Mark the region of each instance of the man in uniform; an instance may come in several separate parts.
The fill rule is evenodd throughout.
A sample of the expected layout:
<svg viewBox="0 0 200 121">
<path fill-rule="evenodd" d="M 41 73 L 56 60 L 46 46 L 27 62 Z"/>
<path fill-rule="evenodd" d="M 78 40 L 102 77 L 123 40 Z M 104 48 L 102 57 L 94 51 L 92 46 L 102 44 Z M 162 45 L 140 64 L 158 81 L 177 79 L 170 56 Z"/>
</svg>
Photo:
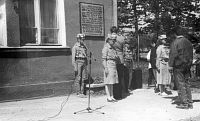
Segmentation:
<svg viewBox="0 0 200 121">
<path fill-rule="evenodd" d="M 126 88 L 131 89 L 132 72 L 133 66 L 133 49 L 132 47 L 130 38 L 126 38 L 125 40 L 125 44 L 123 48 L 124 60 L 124 67 L 125 65 L 124 72 L 124 79 Z"/>
<path fill-rule="evenodd" d="M 178 88 L 178 92 L 180 103 L 181 104 L 177 105 L 177 108 L 186 109 L 193 108 L 193 104 L 189 82 L 190 74 L 190 69 L 192 64 L 193 56 L 193 48 L 191 42 L 183 36 L 182 35 L 182 30 L 180 27 L 176 27 L 167 33 L 168 38 L 173 41 L 172 42 L 170 47 L 169 62 L 169 71 L 171 71 L 171 73 L 173 69 L 174 78 L 177 84 Z"/>
<path fill-rule="evenodd" d="M 124 80 L 124 61 L 123 52 L 123 48 L 125 41 L 125 37 L 121 35 L 118 34 L 119 31 L 117 27 L 116 26 L 112 26 L 110 30 L 110 31 L 112 35 L 116 35 L 117 36 L 115 44 L 113 45 L 116 51 L 117 51 L 117 55 L 119 59 L 117 62 L 117 70 L 118 74 L 119 84 L 115 85 L 114 86 L 114 97 L 116 93 L 118 96 L 119 97 L 115 97 L 116 99 L 123 98 L 126 94 L 127 92 L 128 94 L 128 88 L 126 88 Z"/>
<path fill-rule="evenodd" d="M 85 85 L 84 81 L 87 80 L 88 76 L 87 78 L 87 48 L 84 42 L 85 38 L 85 35 L 83 34 L 77 34 L 77 41 L 73 47 L 72 50 L 72 65 L 74 66 L 75 76 L 75 84 L 76 88 L 78 85 L 79 89 L 79 92 L 78 90 L 77 95 L 80 95 L 81 97 L 85 97 L 86 93 L 85 88 L 86 85 Z"/>
</svg>

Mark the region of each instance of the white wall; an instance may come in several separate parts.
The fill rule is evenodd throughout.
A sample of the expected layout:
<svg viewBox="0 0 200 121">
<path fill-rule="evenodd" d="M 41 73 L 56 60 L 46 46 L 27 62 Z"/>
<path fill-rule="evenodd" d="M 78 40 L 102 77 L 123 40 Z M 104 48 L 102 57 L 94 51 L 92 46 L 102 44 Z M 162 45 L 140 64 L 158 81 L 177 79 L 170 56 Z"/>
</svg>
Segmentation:
<svg viewBox="0 0 200 121">
<path fill-rule="evenodd" d="M 5 4 L 5 0 L 0 0 L 0 47 L 5 46 L 7 46 L 7 34 L 6 19 L 6 11 Z"/>
</svg>

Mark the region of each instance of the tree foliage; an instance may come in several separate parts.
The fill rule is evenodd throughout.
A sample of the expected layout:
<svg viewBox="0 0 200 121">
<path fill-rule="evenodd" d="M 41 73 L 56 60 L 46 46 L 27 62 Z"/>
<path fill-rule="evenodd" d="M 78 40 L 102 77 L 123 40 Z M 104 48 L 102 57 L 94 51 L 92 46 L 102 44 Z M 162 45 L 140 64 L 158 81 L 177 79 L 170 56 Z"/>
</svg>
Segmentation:
<svg viewBox="0 0 200 121">
<path fill-rule="evenodd" d="M 119 27 L 129 27 L 131 28 L 135 26 L 136 22 L 135 18 L 139 19 L 138 20 L 139 27 L 141 32 L 146 33 L 151 33 L 156 32 L 159 34 L 161 34 L 165 32 L 170 28 L 180 25 L 186 27 L 190 27 L 194 29 L 195 31 L 199 29 L 200 25 L 198 11 L 199 13 L 200 0 L 118 0 L 118 17 Z M 135 9 L 133 8 L 137 7 L 136 11 L 134 11 Z M 146 26 L 142 26 L 142 24 L 144 25 Z M 133 13 L 136 12 L 136 14 Z"/>
<path fill-rule="evenodd" d="M 118 26 L 121 28 L 132 28 L 131 36 L 135 36 L 138 32 L 140 35 L 140 47 L 144 46 L 144 43 L 149 44 L 151 40 L 152 41 L 156 40 L 156 39 L 160 34 L 164 34 L 170 29 L 176 26 L 181 26 L 191 30 L 192 31 L 200 31 L 200 0 L 118 0 Z M 133 40 L 137 42 L 137 37 L 132 37 L 134 38 Z M 144 36 L 146 37 L 141 37 Z"/>
</svg>

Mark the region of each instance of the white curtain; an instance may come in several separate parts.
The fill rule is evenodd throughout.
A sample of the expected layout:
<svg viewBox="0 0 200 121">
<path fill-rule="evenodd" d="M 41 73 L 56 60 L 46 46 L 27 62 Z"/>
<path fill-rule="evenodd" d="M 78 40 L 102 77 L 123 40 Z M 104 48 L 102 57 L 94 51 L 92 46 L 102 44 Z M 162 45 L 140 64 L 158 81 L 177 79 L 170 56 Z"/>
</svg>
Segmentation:
<svg viewBox="0 0 200 121">
<path fill-rule="evenodd" d="M 35 23 L 34 6 L 34 0 L 19 0 L 19 10 L 20 26 L 20 34 L 21 44 L 23 45 L 29 43 L 34 43 L 35 45 L 36 41 L 36 35 L 37 29 L 35 27 Z"/>
<path fill-rule="evenodd" d="M 58 32 L 57 15 L 57 0 L 40 0 L 40 5 L 41 21 L 41 44 L 58 44 Z"/>
</svg>

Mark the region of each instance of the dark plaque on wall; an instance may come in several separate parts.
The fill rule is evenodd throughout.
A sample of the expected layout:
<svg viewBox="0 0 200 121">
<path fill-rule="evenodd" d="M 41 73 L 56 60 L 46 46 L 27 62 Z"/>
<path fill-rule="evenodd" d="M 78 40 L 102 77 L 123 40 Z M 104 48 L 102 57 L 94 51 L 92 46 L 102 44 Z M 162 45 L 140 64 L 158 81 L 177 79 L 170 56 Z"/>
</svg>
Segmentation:
<svg viewBox="0 0 200 121">
<path fill-rule="evenodd" d="M 85 34 L 87 36 L 104 36 L 104 9 L 103 5 L 96 4 L 84 3 L 80 3 L 80 22 L 81 32 Z"/>
</svg>

